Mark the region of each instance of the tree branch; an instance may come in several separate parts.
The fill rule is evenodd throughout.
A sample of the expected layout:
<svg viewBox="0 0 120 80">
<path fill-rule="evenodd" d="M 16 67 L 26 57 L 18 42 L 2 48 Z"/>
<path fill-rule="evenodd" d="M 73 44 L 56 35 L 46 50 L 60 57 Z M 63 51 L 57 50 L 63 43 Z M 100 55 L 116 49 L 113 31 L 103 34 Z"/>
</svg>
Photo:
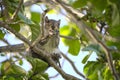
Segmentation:
<svg viewBox="0 0 120 80">
<path fill-rule="evenodd" d="M 25 48 L 24 44 L 15 44 L 17 45 L 12 45 L 4 46 L 0 46 L 0 52 L 18 52 L 26 50 L 25 49 Z"/>
<path fill-rule="evenodd" d="M 51 57 L 50 54 L 40 49 L 35 46 L 32 48 L 33 51 L 40 55 L 47 60 L 48 63 L 53 67 L 61 74 L 64 79 L 69 80 L 81 80 L 78 78 L 73 76 L 66 73 L 58 66 L 56 64 Z"/>
<path fill-rule="evenodd" d="M 41 2 L 41 0 L 28 0 L 30 1 L 26 1 L 24 4 L 25 7 L 30 6 L 36 3 Z"/>
</svg>

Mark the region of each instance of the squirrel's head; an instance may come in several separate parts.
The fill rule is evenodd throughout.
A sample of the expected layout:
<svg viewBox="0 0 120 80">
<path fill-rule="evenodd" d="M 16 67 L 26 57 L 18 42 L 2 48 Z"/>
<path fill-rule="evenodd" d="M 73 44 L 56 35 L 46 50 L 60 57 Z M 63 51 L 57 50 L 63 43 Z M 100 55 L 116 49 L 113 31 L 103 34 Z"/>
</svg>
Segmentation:
<svg viewBox="0 0 120 80">
<path fill-rule="evenodd" d="M 47 15 L 45 18 L 45 28 L 48 32 L 50 35 L 54 35 L 59 34 L 59 32 L 60 20 L 57 21 L 52 19 L 48 19 Z"/>
</svg>

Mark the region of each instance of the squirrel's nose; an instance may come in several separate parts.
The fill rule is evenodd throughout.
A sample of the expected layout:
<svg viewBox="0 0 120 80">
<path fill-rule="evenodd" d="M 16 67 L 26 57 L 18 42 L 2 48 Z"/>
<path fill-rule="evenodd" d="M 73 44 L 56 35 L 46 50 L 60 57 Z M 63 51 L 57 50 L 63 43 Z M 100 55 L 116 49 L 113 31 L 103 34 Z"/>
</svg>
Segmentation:
<svg viewBox="0 0 120 80">
<path fill-rule="evenodd" d="M 59 30 L 55 30 L 55 34 L 58 34 L 59 32 Z"/>
<path fill-rule="evenodd" d="M 58 32 L 59 34 L 59 30 L 55 30 L 57 34 Z"/>
<path fill-rule="evenodd" d="M 59 34 L 59 30 L 49 30 L 49 32 L 52 36 L 53 35 Z"/>
</svg>

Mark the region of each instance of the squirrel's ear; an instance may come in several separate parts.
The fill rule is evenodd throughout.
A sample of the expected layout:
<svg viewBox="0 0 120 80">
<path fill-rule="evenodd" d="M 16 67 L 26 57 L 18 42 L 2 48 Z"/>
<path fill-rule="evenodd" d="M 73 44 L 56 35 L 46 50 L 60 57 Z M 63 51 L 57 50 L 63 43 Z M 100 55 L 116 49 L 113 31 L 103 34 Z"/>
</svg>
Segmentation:
<svg viewBox="0 0 120 80">
<path fill-rule="evenodd" d="M 60 25 L 61 20 L 58 20 L 58 25 Z"/>
<path fill-rule="evenodd" d="M 49 22 L 49 20 L 47 16 L 45 18 L 45 22 Z"/>
<path fill-rule="evenodd" d="M 59 18 L 58 22 L 60 23 L 61 21 Z"/>
</svg>

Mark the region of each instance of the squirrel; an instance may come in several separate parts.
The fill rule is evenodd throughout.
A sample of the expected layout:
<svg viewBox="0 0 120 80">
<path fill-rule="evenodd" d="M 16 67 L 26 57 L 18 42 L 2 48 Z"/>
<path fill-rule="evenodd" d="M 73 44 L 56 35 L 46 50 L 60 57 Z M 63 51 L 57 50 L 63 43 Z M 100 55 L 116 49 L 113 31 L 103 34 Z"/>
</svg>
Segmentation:
<svg viewBox="0 0 120 80">
<path fill-rule="evenodd" d="M 45 18 L 45 22 L 44 26 L 45 24 L 43 31 L 44 29 L 43 33 L 44 31 L 43 35 L 44 35 L 40 41 L 38 42 L 41 49 L 45 50 L 46 51 L 51 54 L 52 59 L 54 60 L 56 64 L 58 64 L 61 68 L 59 60 L 61 57 L 60 52 L 61 54 L 61 52 L 58 47 L 60 38 L 59 33 L 60 20 L 56 21 L 58 20 L 48 19 L 47 15 Z M 36 53 L 33 52 L 32 55 L 32 57 L 39 58 L 45 61 L 46 63 L 47 61 L 46 60 Z"/>
</svg>

